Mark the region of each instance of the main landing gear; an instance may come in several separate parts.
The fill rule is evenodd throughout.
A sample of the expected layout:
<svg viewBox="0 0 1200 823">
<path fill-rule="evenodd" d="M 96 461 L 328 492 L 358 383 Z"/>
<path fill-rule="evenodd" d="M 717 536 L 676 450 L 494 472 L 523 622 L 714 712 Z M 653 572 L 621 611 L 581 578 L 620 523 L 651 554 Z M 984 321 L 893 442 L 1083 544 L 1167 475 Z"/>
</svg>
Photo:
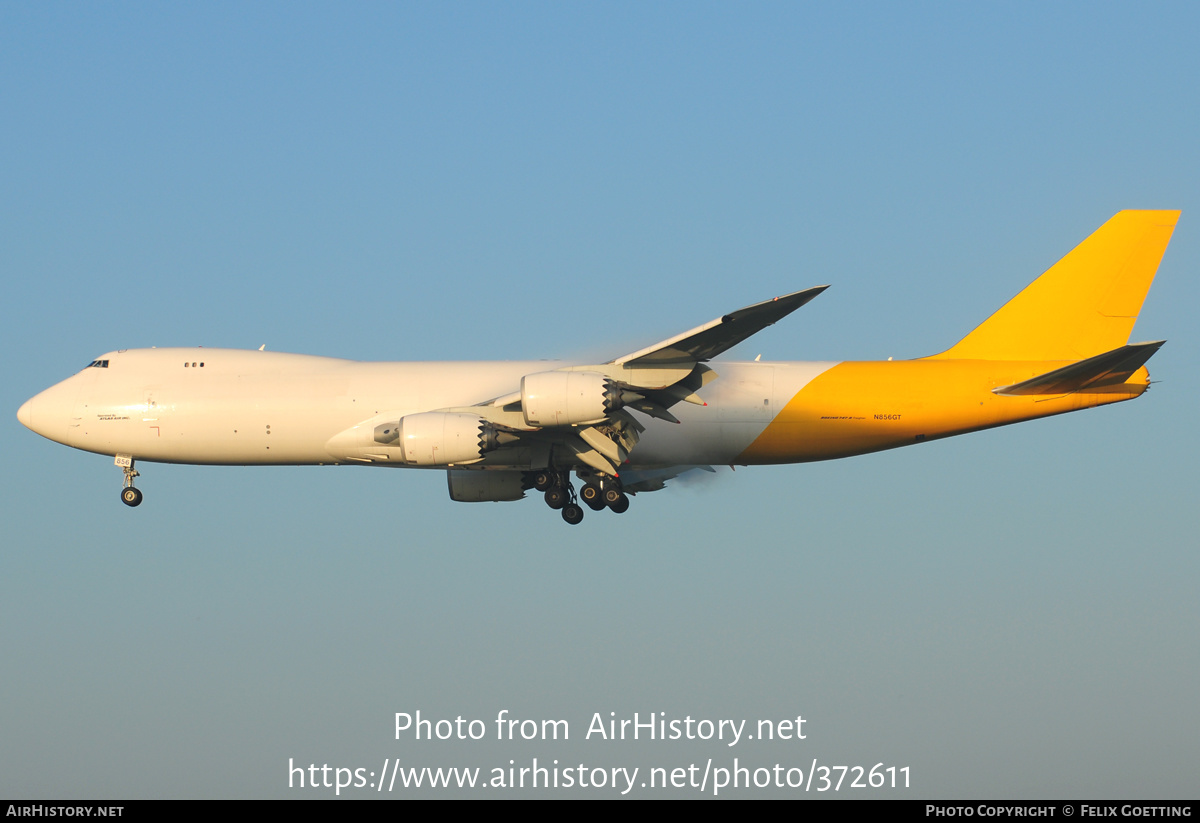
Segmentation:
<svg viewBox="0 0 1200 823">
<path fill-rule="evenodd" d="M 586 505 L 594 511 L 599 511 L 607 507 L 615 513 L 619 514 L 628 510 L 630 504 L 628 497 L 622 488 L 619 479 L 604 475 L 594 475 L 589 479 L 580 492 L 580 496 Z"/>
<path fill-rule="evenodd" d="M 576 495 L 566 472 L 543 470 L 535 473 L 533 479 L 534 487 L 544 493 L 545 502 L 551 509 L 560 510 L 564 521 L 572 525 L 578 524 L 583 518 L 583 512 L 576 501 Z"/>
<path fill-rule="evenodd" d="M 629 507 L 629 498 L 623 491 L 617 478 L 605 476 L 593 476 L 588 479 L 577 496 L 569 478 L 569 473 L 564 471 L 541 470 L 534 473 L 533 482 L 535 488 L 543 492 L 546 503 L 552 509 L 561 510 L 564 521 L 574 526 L 582 521 L 584 513 L 578 503 L 579 499 L 593 511 L 599 511 L 607 507 L 616 513 L 624 513 Z"/>
<path fill-rule="evenodd" d="M 134 469 L 134 462 L 132 458 L 118 455 L 115 459 L 115 464 L 121 467 L 124 473 L 124 487 L 121 493 L 121 499 L 124 504 L 131 507 L 136 507 L 142 502 L 143 496 L 141 491 L 134 487 L 134 479 L 141 474 Z"/>
</svg>

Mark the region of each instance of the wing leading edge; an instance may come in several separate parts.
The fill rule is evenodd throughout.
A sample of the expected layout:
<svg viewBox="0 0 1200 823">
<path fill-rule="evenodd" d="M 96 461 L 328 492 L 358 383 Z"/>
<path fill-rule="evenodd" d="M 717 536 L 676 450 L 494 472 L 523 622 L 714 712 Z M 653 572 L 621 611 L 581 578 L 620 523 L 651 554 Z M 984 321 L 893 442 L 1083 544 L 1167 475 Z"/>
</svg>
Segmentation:
<svg viewBox="0 0 1200 823">
<path fill-rule="evenodd" d="M 703 362 L 717 356 L 799 308 L 827 289 L 827 284 L 782 296 L 737 310 L 676 336 L 614 360 L 609 364 L 624 366 L 628 368 Z"/>
</svg>

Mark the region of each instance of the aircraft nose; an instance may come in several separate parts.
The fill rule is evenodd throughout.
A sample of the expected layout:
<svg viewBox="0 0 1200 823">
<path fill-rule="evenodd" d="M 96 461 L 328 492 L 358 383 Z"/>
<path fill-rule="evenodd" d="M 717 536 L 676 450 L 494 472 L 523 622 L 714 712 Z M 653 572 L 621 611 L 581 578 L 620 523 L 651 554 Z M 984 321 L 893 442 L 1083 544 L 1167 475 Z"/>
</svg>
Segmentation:
<svg viewBox="0 0 1200 823">
<path fill-rule="evenodd" d="M 28 428 L 33 429 L 33 411 L 34 399 L 32 398 L 22 405 L 18 410 L 17 415 L 19 422 Z"/>
</svg>

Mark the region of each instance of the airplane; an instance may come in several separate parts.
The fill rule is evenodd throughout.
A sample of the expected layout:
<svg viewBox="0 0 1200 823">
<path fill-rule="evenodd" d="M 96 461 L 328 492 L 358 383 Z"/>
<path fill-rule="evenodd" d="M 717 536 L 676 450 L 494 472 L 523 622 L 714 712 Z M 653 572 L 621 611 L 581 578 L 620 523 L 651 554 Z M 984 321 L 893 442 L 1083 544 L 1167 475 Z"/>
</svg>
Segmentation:
<svg viewBox="0 0 1200 823">
<path fill-rule="evenodd" d="M 44 437 L 75 448 L 112 456 L 125 475 L 120 499 L 131 508 L 143 502 L 135 464 L 152 462 L 221 465 L 365 465 L 445 470 L 450 498 L 458 502 L 513 501 L 535 488 L 569 525 L 583 521 L 583 507 L 625 513 L 633 495 L 657 490 L 684 472 L 714 467 L 808 462 L 863 454 L 1136 398 L 1150 386 L 1146 363 L 1165 341 L 1127 342 L 1177 221 L 1179 211 L 1126 210 L 1118 213 L 958 343 L 940 354 L 909 360 L 856 362 L 714 362 L 714 358 L 811 301 L 827 287 L 818 286 L 739 309 L 659 343 L 599 364 L 531 362 L 367 362 L 264 351 L 194 348 L 121 349 L 98 356 L 85 369 L 29 399 L 18 411 L 19 422 Z"/>
</svg>

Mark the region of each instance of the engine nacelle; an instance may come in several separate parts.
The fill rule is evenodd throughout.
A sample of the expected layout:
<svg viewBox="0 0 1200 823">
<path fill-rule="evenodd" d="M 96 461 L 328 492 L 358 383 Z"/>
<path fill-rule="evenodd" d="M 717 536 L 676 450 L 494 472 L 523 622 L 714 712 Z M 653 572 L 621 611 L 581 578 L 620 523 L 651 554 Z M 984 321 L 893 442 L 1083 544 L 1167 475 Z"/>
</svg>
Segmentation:
<svg viewBox="0 0 1200 823">
<path fill-rule="evenodd" d="M 497 502 L 518 500 L 524 498 L 525 488 L 522 471 L 493 471 L 448 469 L 447 474 L 449 494 L 452 500 L 463 502 Z"/>
<path fill-rule="evenodd" d="M 376 430 L 376 441 L 397 435 L 404 462 L 411 465 L 426 466 L 443 466 L 451 464 L 471 462 L 482 458 L 483 454 L 496 446 L 497 432 L 478 416 L 464 413 L 429 412 L 403 416 L 390 433 L 384 434 L 379 430 L 390 427 L 383 426 Z"/>
<path fill-rule="evenodd" d="M 521 401 L 525 422 L 531 426 L 562 426 L 598 422 L 623 405 L 622 392 L 602 373 L 581 371 L 550 371 L 523 376 L 521 384 Z"/>
</svg>

